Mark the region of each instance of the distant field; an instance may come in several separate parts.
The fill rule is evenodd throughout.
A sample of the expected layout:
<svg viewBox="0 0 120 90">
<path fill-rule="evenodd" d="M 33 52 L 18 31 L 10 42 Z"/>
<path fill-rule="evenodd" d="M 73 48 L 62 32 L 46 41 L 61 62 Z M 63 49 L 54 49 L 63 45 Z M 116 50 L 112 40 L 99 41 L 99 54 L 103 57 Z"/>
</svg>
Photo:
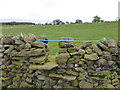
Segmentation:
<svg viewBox="0 0 120 90">
<path fill-rule="evenodd" d="M 6 25 L 2 27 L 3 36 L 4 35 L 9 35 L 7 34 L 13 35 L 17 35 L 21 33 L 32 33 L 36 35 L 37 36 L 42 35 L 46 35 L 49 39 L 53 40 L 55 39 L 59 39 L 61 37 L 72 37 L 76 40 L 98 40 L 104 37 L 106 37 L 108 39 L 113 39 L 118 40 L 118 23 L 116 22 L 112 22 L 110 23 L 95 23 L 89 24 L 91 23 L 81 24 L 77 24 L 61 25 L 32 25 L 34 26 L 30 25 L 26 25 L 6 26 Z M 49 44 L 50 50 L 50 54 L 53 55 L 57 52 L 57 42 L 50 42 Z"/>
</svg>

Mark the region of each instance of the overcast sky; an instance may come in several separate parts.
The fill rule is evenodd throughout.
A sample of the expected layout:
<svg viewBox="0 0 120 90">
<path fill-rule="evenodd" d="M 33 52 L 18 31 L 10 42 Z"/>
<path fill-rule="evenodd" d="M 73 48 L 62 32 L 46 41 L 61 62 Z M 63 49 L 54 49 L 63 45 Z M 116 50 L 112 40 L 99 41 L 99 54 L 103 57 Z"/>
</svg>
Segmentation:
<svg viewBox="0 0 120 90">
<path fill-rule="evenodd" d="M 0 12 L 1 10 L 0 16 L 0 20 L 5 21 L 30 21 L 40 23 L 48 22 L 52 22 L 54 19 L 58 19 L 58 18 L 65 22 L 66 21 L 73 22 L 77 19 L 81 19 L 84 22 L 90 22 L 92 21 L 94 16 L 96 15 L 100 16 L 102 20 L 109 21 L 114 21 L 118 16 L 118 4 L 119 0 L 0 0 Z"/>
</svg>

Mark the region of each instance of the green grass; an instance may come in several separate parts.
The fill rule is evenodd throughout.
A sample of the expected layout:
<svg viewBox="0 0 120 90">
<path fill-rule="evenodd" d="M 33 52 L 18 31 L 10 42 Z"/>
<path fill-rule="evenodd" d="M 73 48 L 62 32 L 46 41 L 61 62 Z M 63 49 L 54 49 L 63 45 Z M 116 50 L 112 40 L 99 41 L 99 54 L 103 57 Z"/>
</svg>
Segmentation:
<svg viewBox="0 0 120 90">
<path fill-rule="evenodd" d="M 52 40 L 56 39 L 56 40 L 60 38 L 61 37 L 72 37 L 76 40 L 99 40 L 104 37 L 106 37 L 108 39 L 113 39 L 118 40 L 118 23 L 116 22 L 111 22 L 109 23 L 95 23 L 89 24 L 91 23 L 82 24 L 78 24 L 62 25 L 33 25 L 35 26 L 29 25 L 7 26 L 3 26 L 2 29 L 3 35 L 9 35 L 7 34 L 13 35 L 17 35 L 21 33 L 32 33 L 36 35 L 37 36 L 42 35 L 46 35 L 50 41 L 50 39 Z M 58 43 L 56 42 L 50 42 L 49 44 L 50 50 L 50 54 L 53 55 L 57 52 Z"/>
</svg>

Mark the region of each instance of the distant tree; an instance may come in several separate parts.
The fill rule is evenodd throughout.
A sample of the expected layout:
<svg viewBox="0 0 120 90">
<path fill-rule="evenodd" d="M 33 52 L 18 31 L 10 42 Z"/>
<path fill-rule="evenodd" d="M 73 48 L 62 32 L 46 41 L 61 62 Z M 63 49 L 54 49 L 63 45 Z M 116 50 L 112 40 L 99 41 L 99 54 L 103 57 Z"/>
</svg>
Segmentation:
<svg viewBox="0 0 120 90">
<path fill-rule="evenodd" d="M 78 19 L 74 22 L 77 23 L 82 23 L 82 20 Z"/>
<path fill-rule="evenodd" d="M 66 20 L 66 24 L 69 24 L 68 20 L 67 22 Z"/>
<path fill-rule="evenodd" d="M 52 25 L 52 23 L 49 23 L 49 25 Z"/>
<path fill-rule="evenodd" d="M 76 24 L 74 22 L 70 22 L 70 24 Z"/>
<path fill-rule="evenodd" d="M 104 22 L 104 20 L 100 20 L 100 22 Z"/>
<path fill-rule="evenodd" d="M 56 25 L 62 24 L 62 21 L 59 19 L 55 19 L 54 21 L 53 19 L 53 24 Z"/>
<path fill-rule="evenodd" d="M 65 22 L 61 22 L 61 24 L 65 24 Z"/>
<path fill-rule="evenodd" d="M 35 25 L 35 23 L 29 22 L 17 22 L 13 21 L 11 22 L 2 22 L 2 25 Z"/>
<path fill-rule="evenodd" d="M 48 25 L 47 21 L 45 24 L 46 25 Z"/>
<path fill-rule="evenodd" d="M 13 21 L 9 24 L 13 25 L 17 25 L 18 24 L 14 21 Z"/>
<path fill-rule="evenodd" d="M 96 15 L 95 17 L 94 15 L 94 18 L 92 22 L 100 22 L 101 20 L 100 21 L 101 18 Z"/>
</svg>

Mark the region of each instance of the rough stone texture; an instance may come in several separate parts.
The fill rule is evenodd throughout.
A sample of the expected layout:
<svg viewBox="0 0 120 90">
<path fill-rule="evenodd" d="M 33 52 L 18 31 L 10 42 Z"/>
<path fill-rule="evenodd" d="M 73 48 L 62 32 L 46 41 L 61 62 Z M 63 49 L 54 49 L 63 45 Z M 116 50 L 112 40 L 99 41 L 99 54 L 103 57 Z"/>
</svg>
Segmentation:
<svg viewBox="0 0 120 90">
<path fill-rule="evenodd" d="M 90 42 L 84 43 L 80 46 L 76 46 L 71 42 L 59 42 L 59 47 L 58 51 L 55 56 L 50 56 L 48 51 L 49 51 L 47 43 L 42 42 L 38 41 L 37 40 L 36 36 L 32 34 L 21 34 L 17 36 L 7 36 L 1 37 L 0 48 L 0 74 L 0 79 L 2 83 L 2 88 L 6 89 L 7 88 L 58 88 L 71 89 L 90 88 L 120 88 L 120 57 L 119 53 L 120 47 L 120 42 L 117 43 L 116 41 L 112 40 L 108 40 L 105 38 L 101 39 L 101 41 L 97 43 L 92 43 Z M 73 38 L 67 37 L 63 37 L 65 38 L 61 38 L 61 40 L 73 40 Z"/>
<path fill-rule="evenodd" d="M 30 43 L 35 41 L 36 40 L 36 36 L 33 34 L 29 34 L 25 35 L 25 33 L 23 37 L 24 41 L 25 42 L 29 42 Z"/>
<path fill-rule="evenodd" d="M 67 53 L 63 54 L 60 54 L 56 56 L 56 60 L 58 64 L 66 64 L 67 61 L 70 57 L 71 56 Z"/>
<path fill-rule="evenodd" d="M 108 47 L 117 47 L 117 44 L 115 40 L 109 40 L 108 43 Z"/>
<path fill-rule="evenodd" d="M 81 81 L 80 83 L 79 81 L 79 87 L 82 88 L 93 88 L 93 84 L 89 83 L 85 81 Z"/>
<path fill-rule="evenodd" d="M 94 52 L 98 54 L 98 55 L 102 55 L 102 52 L 96 44 L 93 44 L 92 47 Z"/>
<path fill-rule="evenodd" d="M 92 53 L 92 54 L 87 55 L 89 54 L 85 54 L 85 59 L 90 60 L 98 60 L 99 58 L 97 54 L 96 53 Z"/>
</svg>

